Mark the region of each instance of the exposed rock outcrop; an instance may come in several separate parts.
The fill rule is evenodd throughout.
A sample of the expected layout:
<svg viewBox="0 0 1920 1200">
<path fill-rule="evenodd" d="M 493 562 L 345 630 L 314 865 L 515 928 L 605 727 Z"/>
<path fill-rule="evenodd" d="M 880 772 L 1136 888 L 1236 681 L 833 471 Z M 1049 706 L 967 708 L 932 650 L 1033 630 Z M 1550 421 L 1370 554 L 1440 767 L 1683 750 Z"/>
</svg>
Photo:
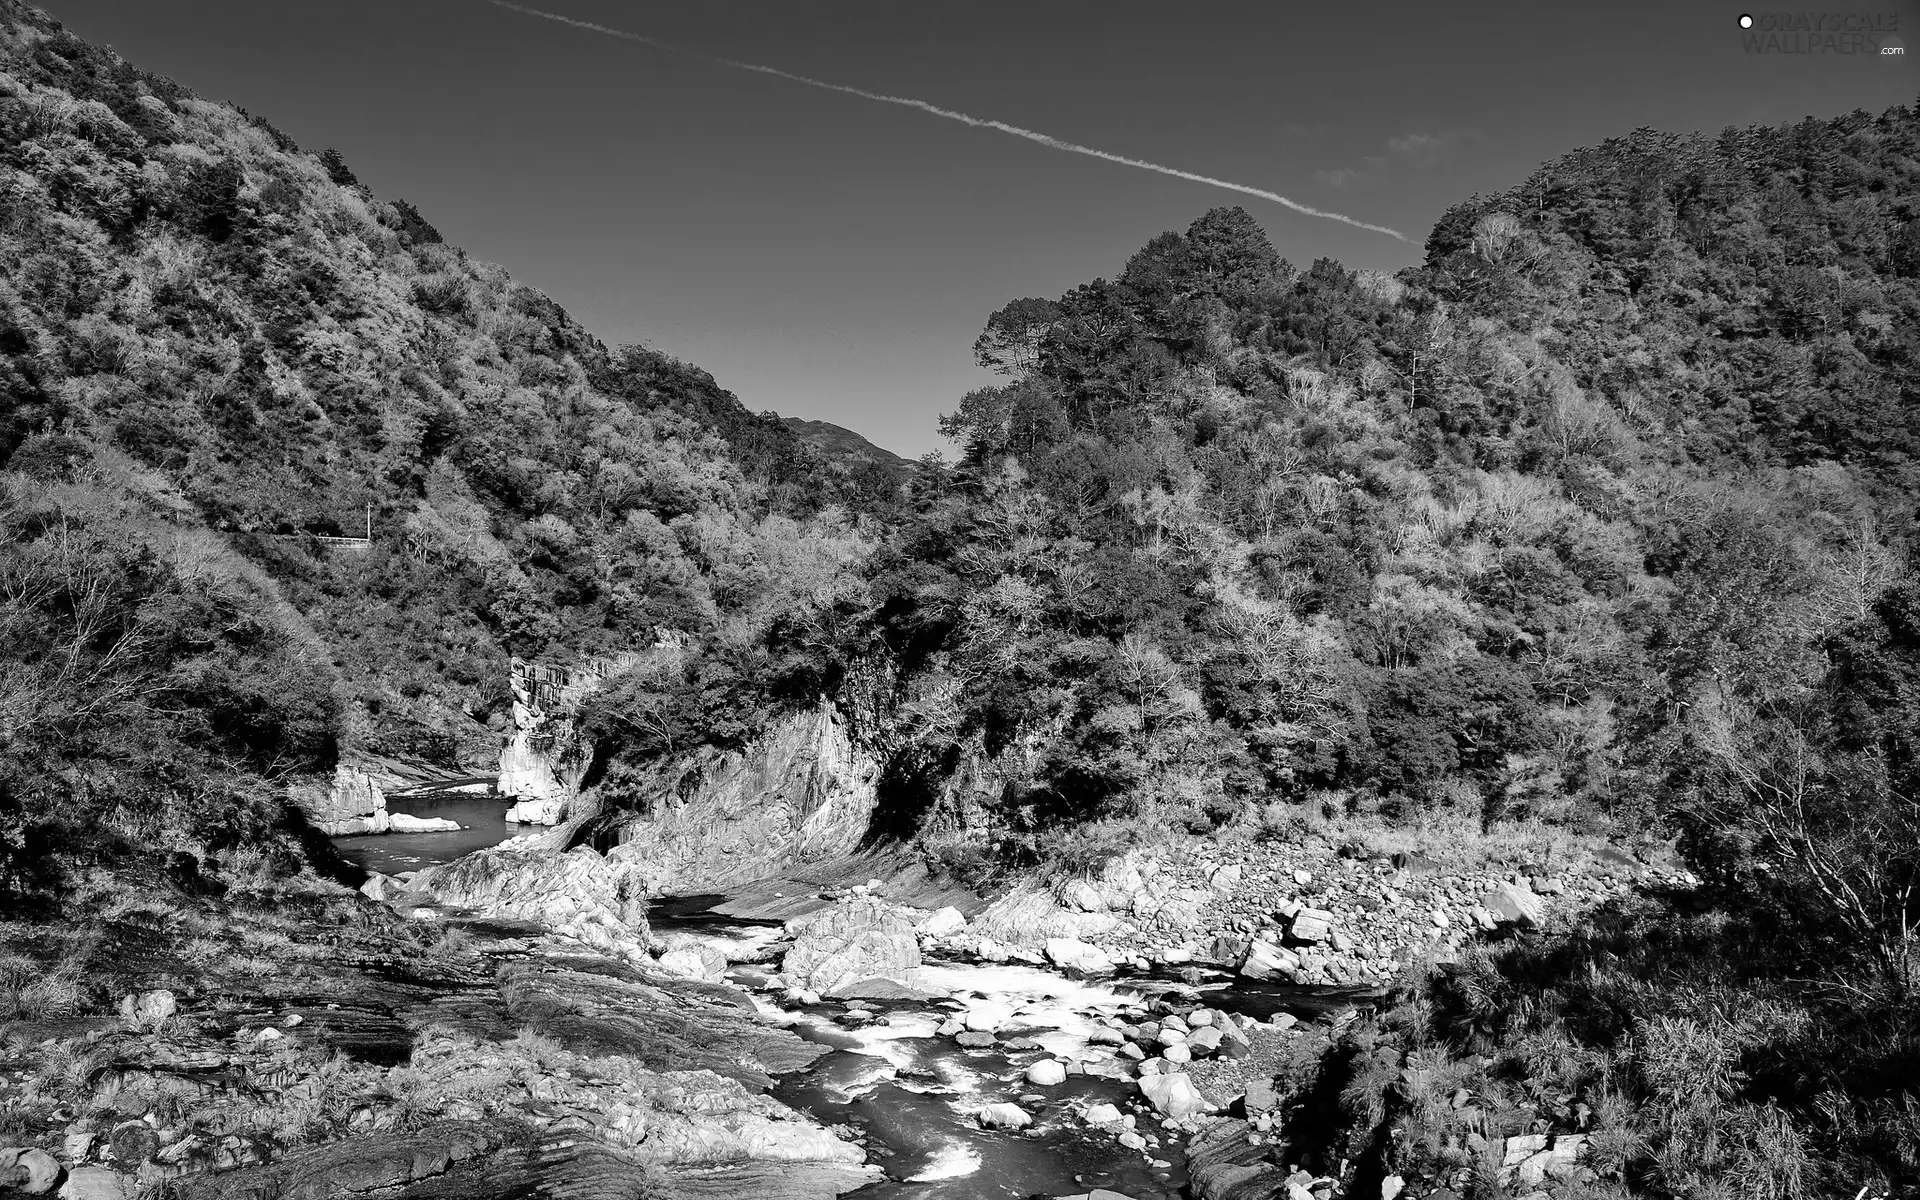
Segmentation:
<svg viewBox="0 0 1920 1200">
<path fill-rule="evenodd" d="M 913 987 L 921 958 L 912 914 L 868 896 L 857 896 L 798 923 L 794 928 L 795 943 L 784 958 L 782 972 L 799 986 L 828 995 L 840 994 L 873 980 L 890 980 Z"/>
<path fill-rule="evenodd" d="M 533 663 L 517 658 L 511 660 L 509 682 L 513 698 L 512 715 L 514 731 L 500 753 L 499 793 L 536 802 L 529 808 L 517 804 L 514 820 L 538 824 L 557 824 L 578 796 L 582 781 L 592 763 L 594 748 L 577 723 L 579 704 L 610 678 L 630 668 L 637 656 L 625 655 L 566 667 Z"/>
<path fill-rule="evenodd" d="M 597 949 L 643 963 L 651 938 L 646 916 L 646 882 L 637 867 L 604 858 L 586 846 L 567 853 L 508 845 L 479 851 L 447 864 L 422 869 L 409 880 L 405 899 L 412 904 L 440 904 L 493 915 L 535 921 Z"/>
<path fill-rule="evenodd" d="M 853 743 L 845 719 L 829 701 L 818 706 L 777 720 L 763 737 L 740 753 L 716 753 L 691 766 L 677 762 L 678 780 L 662 770 L 653 811 L 629 819 L 619 830 L 620 843 L 608 857 L 642 867 L 655 894 L 712 893 L 775 874 L 795 864 L 853 852 L 868 833 L 880 769 L 871 755 Z"/>
<path fill-rule="evenodd" d="M 302 780 L 289 786 L 289 797 L 315 827 L 332 836 L 387 832 L 390 824 L 382 782 L 372 773 L 351 762 L 343 761 L 337 765 L 333 779 L 324 785 L 317 780 Z"/>
</svg>

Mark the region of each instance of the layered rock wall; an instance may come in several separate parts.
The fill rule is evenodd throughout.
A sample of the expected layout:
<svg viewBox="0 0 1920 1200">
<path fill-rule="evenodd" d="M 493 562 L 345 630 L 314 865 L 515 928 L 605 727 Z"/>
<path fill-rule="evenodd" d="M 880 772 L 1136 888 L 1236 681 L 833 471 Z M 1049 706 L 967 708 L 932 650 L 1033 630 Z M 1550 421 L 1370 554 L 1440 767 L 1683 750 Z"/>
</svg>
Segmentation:
<svg viewBox="0 0 1920 1200">
<path fill-rule="evenodd" d="M 289 798 L 315 827 L 332 836 L 349 834 L 386 832 L 391 825 L 382 783 L 375 775 L 354 764 L 343 762 L 338 764 L 332 780 L 324 784 L 316 780 L 303 780 L 289 786 Z"/>
<path fill-rule="evenodd" d="M 576 718 L 581 701 L 599 689 L 607 679 L 630 668 L 637 656 L 624 655 L 567 667 L 537 664 L 514 657 L 509 668 L 514 731 L 501 751 L 498 792 L 519 799 L 508 819 L 530 824 L 553 825 L 563 820 L 577 799 L 582 782 L 593 760 L 594 746 L 579 728 Z"/>
<path fill-rule="evenodd" d="M 847 721 L 833 703 L 824 701 L 810 710 L 782 717 L 745 751 L 714 754 L 693 764 L 677 763 L 685 773 L 676 777 L 664 767 L 656 780 L 657 797 L 651 811 L 628 818 L 609 857 L 639 867 L 654 894 L 708 893 L 770 875 L 794 864 L 846 854 L 856 849 L 867 835 L 874 810 L 879 770 L 878 761 L 852 739 Z"/>
</svg>

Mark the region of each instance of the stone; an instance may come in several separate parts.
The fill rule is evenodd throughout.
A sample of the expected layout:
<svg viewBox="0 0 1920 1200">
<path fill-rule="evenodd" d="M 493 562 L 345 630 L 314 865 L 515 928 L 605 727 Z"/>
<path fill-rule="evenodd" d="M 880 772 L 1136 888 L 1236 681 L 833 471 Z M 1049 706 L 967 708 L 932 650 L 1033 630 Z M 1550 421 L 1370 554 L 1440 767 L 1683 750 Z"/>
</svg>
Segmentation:
<svg viewBox="0 0 1920 1200">
<path fill-rule="evenodd" d="M 1217 1013 L 1207 1009 L 1196 1009 L 1187 1015 L 1186 1020 L 1191 1028 L 1200 1028 L 1215 1025 Z"/>
<path fill-rule="evenodd" d="M 1292 877 L 1296 885 L 1303 887 L 1307 886 L 1312 882 L 1312 873 L 1304 869 L 1295 869 L 1292 873 Z"/>
<path fill-rule="evenodd" d="M 1192 1051 L 1185 1044 L 1172 1044 L 1164 1047 L 1161 1053 L 1162 1057 L 1166 1062 L 1180 1064 L 1191 1062 L 1193 1057 Z"/>
<path fill-rule="evenodd" d="M 1062 897 L 1067 907 L 1076 911 L 1091 913 L 1105 912 L 1109 907 L 1105 898 L 1098 887 L 1086 880 L 1075 880 L 1063 889 Z"/>
<path fill-rule="evenodd" d="M 945 937 L 964 929 L 967 923 L 965 916 L 956 907 L 948 906 L 935 911 L 919 923 L 918 932 L 933 937 Z"/>
<path fill-rule="evenodd" d="M 390 832 L 406 833 L 458 832 L 462 828 L 458 822 L 447 818 L 422 818 L 403 813 L 391 813 L 389 817 Z"/>
<path fill-rule="evenodd" d="M 1140 1061 L 1146 1057 L 1145 1052 L 1138 1044 L 1129 1043 L 1120 1047 L 1116 1052 L 1119 1057 L 1133 1061 Z"/>
<path fill-rule="evenodd" d="M 977 1121 L 983 1128 L 1017 1130 L 1032 1124 L 1032 1117 L 1024 1110 L 1012 1103 L 999 1103 L 986 1106 L 977 1113 Z"/>
<path fill-rule="evenodd" d="M 0 1186 L 28 1195 L 41 1195 L 49 1192 L 60 1182 L 62 1171 L 60 1162 L 41 1148 L 0 1148 Z"/>
<path fill-rule="evenodd" d="M 177 1011 L 177 1001 L 173 992 L 163 989 L 128 995 L 122 998 L 119 1008 L 122 1019 L 132 1028 L 144 1030 L 156 1030 Z"/>
<path fill-rule="evenodd" d="M 1573 1173 L 1579 1155 L 1587 1140 L 1586 1135 L 1563 1134 L 1552 1137 L 1550 1144 L 1548 1135 L 1534 1135 L 1508 1138 L 1504 1148 L 1502 1176 L 1521 1186 L 1535 1186 L 1550 1178 L 1566 1178 Z"/>
<path fill-rule="evenodd" d="M 942 993 L 931 991 L 889 977 L 876 977 L 838 984 L 827 994 L 833 999 L 850 999 L 910 1001 L 925 1001 L 945 998 Z"/>
<path fill-rule="evenodd" d="M 1481 901 L 1481 905 L 1497 923 L 1512 923 L 1525 927 L 1540 925 L 1544 919 L 1544 906 L 1538 897 L 1526 886 L 1513 883 L 1503 883 L 1490 890 Z"/>
<path fill-rule="evenodd" d="M 1134 1130 L 1128 1130 L 1118 1136 L 1117 1141 L 1123 1148 L 1137 1152 L 1145 1149 L 1147 1145 L 1145 1138 Z"/>
<path fill-rule="evenodd" d="M 1448 916 L 1443 910 L 1435 909 L 1429 913 L 1429 920 L 1434 927 L 1443 929 L 1449 927 L 1450 921 Z"/>
<path fill-rule="evenodd" d="M 1101 1103 L 1090 1106 L 1083 1116 L 1088 1123 L 1097 1125 L 1118 1124 L 1123 1120 L 1123 1115 L 1117 1107 L 1110 1103 Z"/>
<path fill-rule="evenodd" d="M 1185 1031 L 1175 1027 L 1163 1027 L 1154 1039 L 1157 1044 L 1163 1047 L 1167 1047 L 1184 1044 L 1187 1036 Z"/>
<path fill-rule="evenodd" d="M 1227 893 L 1235 891 L 1240 885 L 1243 875 L 1242 869 L 1238 864 L 1217 867 L 1209 876 L 1209 886 L 1214 890 Z"/>
<path fill-rule="evenodd" d="M 957 1044 L 965 1048 L 986 1048 L 997 1044 L 999 1039 L 994 1033 L 979 1031 L 965 1031 L 956 1035 L 954 1039 Z"/>
<path fill-rule="evenodd" d="M 1185 1042 L 1186 1048 L 1195 1055 L 1208 1055 L 1218 1051 L 1225 1037 L 1220 1029 L 1213 1027 L 1204 1027 L 1190 1033 Z"/>
<path fill-rule="evenodd" d="M 112 1162 L 134 1168 L 149 1161 L 159 1152 L 160 1144 L 157 1132 L 144 1121 L 128 1120 L 114 1127 L 107 1137 L 106 1155 Z"/>
<path fill-rule="evenodd" d="M 678 978 L 709 981 L 721 979 L 725 974 L 728 963 L 723 953 L 710 946 L 694 944 L 684 944 L 662 954 L 657 961 L 659 969 Z"/>
<path fill-rule="evenodd" d="M 1380 1194 L 1381 1200 L 1396 1200 L 1405 1188 L 1405 1180 L 1400 1175 L 1389 1175 L 1382 1179 L 1380 1187 Z"/>
<path fill-rule="evenodd" d="M 1143 1077 L 1138 1084 L 1141 1092 L 1161 1115 L 1183 1120 L 1193 1115 L 1211 1112 L 1214 1108 L 1200 1094 L 1189 1076 L 1183 1073 Z"/>
<path fill-rule="evenodd" d="M 1334 914 L 1325 910 L 1303 908 L 1294 914 L 1290 922 L 1289 935 L 1297 941 L 1318 942 L 1326 940 L 1331 932 Z"/>
<path fill-rule="evenodd" d="M 1249 1115 L 1269 1112 L 1279 1106 L 1279 1094 L 1271 1079 L 1258 1078 L 1248 1082 L 1243 1101 L 1244 1106 Z"/>
<path fill-rule="evenodd" d="M 1025 1077 L 1028 1082 L 1037 1086 L 1047 1087 L 1056 1086 L 1065 1082 L 1067 1072 L 1064 1064 L 1051 1058 L 1037 1061 L 1029 1066 L 1025 1072 Z"/>
<path fill-rule="evenodd" d="M 470 853 L 452 862 L 421 869 L 408 882 L 406 901 L 413 905 L 436 904 L 469 909 L 488 916 L 534 921 L 602 952 L 648 967 L 653 963 L 645 952 L 652 939 L 646 917 L 649 879 L 639 866 L 607 859 L 585 846 L 564 853 L 556 850 L 517 846 L 490 848 Z"/>
<path fill-rule="evenodd" d="M 57 1193 L 59 1200 L 132 1200 L 136 1193 L 137 1181 L 133 1176 L 125 1175 L 104 1167 L 81 1165 L 71 1169 L 66 1180 Z"/>
<path fill-rule="evenodd" d="M 1239 973 L 1246 978 L 1263 981 L 1289 978 L 1300 966 L 1300 959 L 1292 951 L 1268 941 L 1256 940 L 1249 945 L 1238 966 Z"/>
<path fill-rule="evenodd" d="M 1002 1010 L 990 1006 L 970 1009 L 960 1021 L 966 1030 L 978 1032 L 997 1032 L 1005 1022 L 1008 1014 Z"/>
<path fill-rule="evenodd" d="M 781 972 L 802 985 L 829 994 L 836 986 L 869 979 L 890 978 L 912 985 L 921 962 L 918 941 L 911 920 L 905 911 L 866 895 L 856 896 L 801 921 L 793 927 L 794 943 L 783 959 Z"/>
<path fill-rule="evenodd" d="M 1532 888 L 1537 894 L 1545 896 L 1562 894 L 1565 890 L 1565 885 L 1559 877 L 1550 875 L 1537 877 L 1532 882 Z"/>
<path fill-rule="evenodd" d="M 1074 938 L 1050 938 L 1045 941 L 1043 949 L 1048 960 L 1060 968 L 1078 970 L 1090 975 L 1111 973 L 1114 968 L 1113 960 L 1100 948 Z"/>
<path fill-rule="evenodd" d="M 564 796 L 529 796 L 519 800 L 506 811 L 504 818 L 508 823 L 548 826 L 558 825 L 564 820 L 567 806 Z"/>
</svg>

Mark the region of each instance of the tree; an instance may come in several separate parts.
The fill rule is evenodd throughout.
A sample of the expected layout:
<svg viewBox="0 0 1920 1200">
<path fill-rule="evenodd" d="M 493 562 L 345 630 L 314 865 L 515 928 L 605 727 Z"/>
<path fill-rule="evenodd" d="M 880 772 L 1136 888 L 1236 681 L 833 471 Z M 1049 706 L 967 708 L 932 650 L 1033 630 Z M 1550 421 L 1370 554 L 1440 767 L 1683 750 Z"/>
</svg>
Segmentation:
<svg viewBox="0 0 1920 1200">
<path fill-rule="evenodd" d="M 983 332 L 976 338 L 973 347 L 976 362 L 984 368 L 1006 375 L 1028 374 L 1038 368 L 1041 343 L 1061 317 L 1060 306 L 1048 299 L 1024 298 L 1012 302 L 991 315 Z"/>
</svg>

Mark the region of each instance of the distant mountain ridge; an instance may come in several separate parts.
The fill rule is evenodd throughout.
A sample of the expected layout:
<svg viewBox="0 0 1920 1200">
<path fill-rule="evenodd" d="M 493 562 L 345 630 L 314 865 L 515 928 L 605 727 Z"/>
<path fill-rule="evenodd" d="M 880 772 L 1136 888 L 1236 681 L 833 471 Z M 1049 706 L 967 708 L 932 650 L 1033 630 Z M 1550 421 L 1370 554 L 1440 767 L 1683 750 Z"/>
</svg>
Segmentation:
<svg viewBox="0 0 1920 1200">
<path fill-rule="evenodd" d="M 876 462 L 884 465 L 911 468 L 913 461 L 876 445 L 859 433 L 829 422 L 788 416 L 781 419 L 800 439 L 827 459 L 848 462 Z"/>
</svg>

